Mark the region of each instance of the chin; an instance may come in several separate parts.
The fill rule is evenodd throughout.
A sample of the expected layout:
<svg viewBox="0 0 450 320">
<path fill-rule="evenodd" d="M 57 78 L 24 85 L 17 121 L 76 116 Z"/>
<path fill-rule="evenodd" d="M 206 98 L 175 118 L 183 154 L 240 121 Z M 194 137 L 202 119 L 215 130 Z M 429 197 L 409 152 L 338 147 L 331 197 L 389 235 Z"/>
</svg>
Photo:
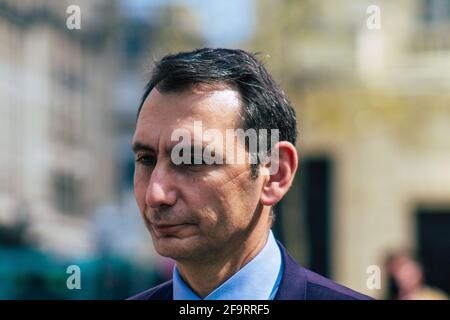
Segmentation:
<svg viewBox="0 0 450 320">
<path fill-rule="evenodd" d="M 193 244 L 191 239 L 180 239 L 176 238 L 164 237 L 165 238 L 153 239 L 154 246 L 157 253 L 162 256 L 171 258 L 175 260 L 182 260 L 191 258 L 195 256 L 198 251 Z"/>
</svg>

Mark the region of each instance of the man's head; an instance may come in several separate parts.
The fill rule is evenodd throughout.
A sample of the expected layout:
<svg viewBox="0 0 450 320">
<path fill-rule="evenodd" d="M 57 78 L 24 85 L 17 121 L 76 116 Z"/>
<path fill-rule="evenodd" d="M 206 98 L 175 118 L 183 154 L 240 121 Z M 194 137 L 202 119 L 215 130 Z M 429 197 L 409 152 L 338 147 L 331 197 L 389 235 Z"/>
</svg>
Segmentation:
<svg viewBox="0 0 450 320">
<path fill-rule="evenodd" d="M 297 167 L 297 155 L 294 147 L 297 133 L 295 114 L 287 98 L 260 62 L 252 55 L 241 50 L 219 49 L 201 49 L 167 56 L 157 62 L 139 107 L 136 130 L 133 140 L 133 146 L 136 156 L 134 184 L 137 203 L 152 237 L 156 249 L 160 254 L 172 257 L 180 261 L 200 261 L 206 257 L 218 257 L 230 254 L 241 245 L 266 235 L 271 225 L 270 210 L 289 189 Z M 279 130 L 279 142 L 272 146 L 268 140 L 268 149 L 277 153 L 277 172 L 270 172 L 268 163 L 235 163 L 227 161 L 229 144 L 221 140 L 229 129 Z M 178 142 L 172 139 L 173 131 L 181 129 L 191 133 L 190 137 L 204 147 L 213 148 L 213 154 L 222 156 L 223 163 L 207 164 L 174 164 L 172 151 Z M 233 139 L 232 147 L 238 152 L 249 152 L 248 145 L 245 141 Z M 199 131 L 198 123 L 203 127 Z"/>
</svg>

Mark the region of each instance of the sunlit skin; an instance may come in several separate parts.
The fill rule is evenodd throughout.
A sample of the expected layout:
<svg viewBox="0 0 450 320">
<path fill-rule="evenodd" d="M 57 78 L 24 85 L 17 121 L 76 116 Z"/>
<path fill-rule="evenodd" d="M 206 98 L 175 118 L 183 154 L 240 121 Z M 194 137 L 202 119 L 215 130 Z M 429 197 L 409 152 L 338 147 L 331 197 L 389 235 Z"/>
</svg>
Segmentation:
<svg viewBox="0 0 450 320">
<path fill-rule="evenodd" d="M 297 168 L 297 154 L 294 146 L 288 142 L 282 141 L 277 144 L 279 155 L 279 169 L 277 173 L 269 175 L 268 165 L 260 166 L 259 175 L 255 180 L 251 178 L 249 164 L 207 164 L 175 165 L 171 160 L 171 150 L 179 141 L 171 141 L 171 133 L 178 128 L 184 128 L 190 131 L 194 140 L 194 121 L 202 121 L 203 130 L 210 128 L 219 129 L 225 137 L 225 129 L 242 127 L 240 117 L 241 101 L 238 93 L 232 89 L 220 88 L 214 89 L 192 89 L 177 93 L 160 93 L 157 89 L 153 89 L 145 101 L 138 119 L 132 144 L 136 160 L 134 179 L 135 195 L 139 209 L 152 238 L 155 249 L 159 254 L 175 259 L 182 277 L 201 298 L 206 296 L 240 269 L 255 256 L 264 247 L 271 225 L 270 210 L 288 191 Z M 221 152 L 226 163 L 226 152 L 220 148 L 220 143 L 214 140 L 215 152 Z M 239 142 L 233 147 L 245 149 L 244 145 Z M 212 141 L 203 141 L 205 145 Z"/>
</svg>

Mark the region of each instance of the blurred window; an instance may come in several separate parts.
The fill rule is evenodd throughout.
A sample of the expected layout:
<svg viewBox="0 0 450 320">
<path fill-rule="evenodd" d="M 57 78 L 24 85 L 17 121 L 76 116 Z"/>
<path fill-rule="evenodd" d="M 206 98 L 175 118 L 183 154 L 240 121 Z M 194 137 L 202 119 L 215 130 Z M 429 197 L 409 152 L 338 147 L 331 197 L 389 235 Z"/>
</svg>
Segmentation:
<svg viewBox="0 0 450 320">
<path fill-rule="evenodd" d="M 328 277 L 332 276 L 330 254 L 332 249 L 331 246 L 332 207 L 332 160 L 325 156 L 323 157 L 308 157 L 303 160 L 303 173 L 300 177 L 302 186 L 302 193 L 301 195 L 305 213 L 305 220 L 308 232 L 308 237 L 307 242 L 309 246 L 309 267 L 320 274 Z"/>
<path fill-rule="evenodd" d="M 450 0 L 423 0 L 423 9 L 422 11 L 423 15 L 423 19 L 426 23 L 431 24 L 435 24 L 450 23 Z"/>
<path fill-rule="evenodd" d="M 450 207 L 441 209 L 427 208 L 419 208 L 416 219 L 418 236 L 417 244 L 418 248 L 418 257 L 422 264 L 425 277 L 425 282 L 429 285 L 440 289 L 450 293 L 450 240 L 449 234 L 450 228 Z"/>
<path fill-rule="evenodd" d="M 81 182 L 73 176 L 69 174 L 65 173 L 58 172 L 53 175 L 53 182 L 54 198 L 57 209 L 65 213 L 74 213 L 82 211 L 81 186 Z"/>
</svg>

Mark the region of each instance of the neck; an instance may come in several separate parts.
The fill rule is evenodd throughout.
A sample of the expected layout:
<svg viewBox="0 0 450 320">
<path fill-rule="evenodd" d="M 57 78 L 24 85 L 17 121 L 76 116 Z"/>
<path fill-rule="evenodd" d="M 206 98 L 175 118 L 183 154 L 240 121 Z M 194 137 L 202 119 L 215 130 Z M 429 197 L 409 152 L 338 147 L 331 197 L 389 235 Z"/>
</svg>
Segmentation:
<svg viewBox="0 0 450 320">
<path fill-rule="evenodd" d="M 238 242 L 238 246 L 227 246 L 231 249 L 226 252 L 221 251 L 220 256 L 208 257 L 201 261 L 189 262 L 178 262 L 177 267 L 183 279 L 193 290 L 196 294 L 203 298 L 209 294 L 237 272 L 257 255 L 264 247 L 268 238 L 269 228 L 263 235 L 259 234 L 259 237 L 250 237 L 243 241 Z"/>
</svg>

